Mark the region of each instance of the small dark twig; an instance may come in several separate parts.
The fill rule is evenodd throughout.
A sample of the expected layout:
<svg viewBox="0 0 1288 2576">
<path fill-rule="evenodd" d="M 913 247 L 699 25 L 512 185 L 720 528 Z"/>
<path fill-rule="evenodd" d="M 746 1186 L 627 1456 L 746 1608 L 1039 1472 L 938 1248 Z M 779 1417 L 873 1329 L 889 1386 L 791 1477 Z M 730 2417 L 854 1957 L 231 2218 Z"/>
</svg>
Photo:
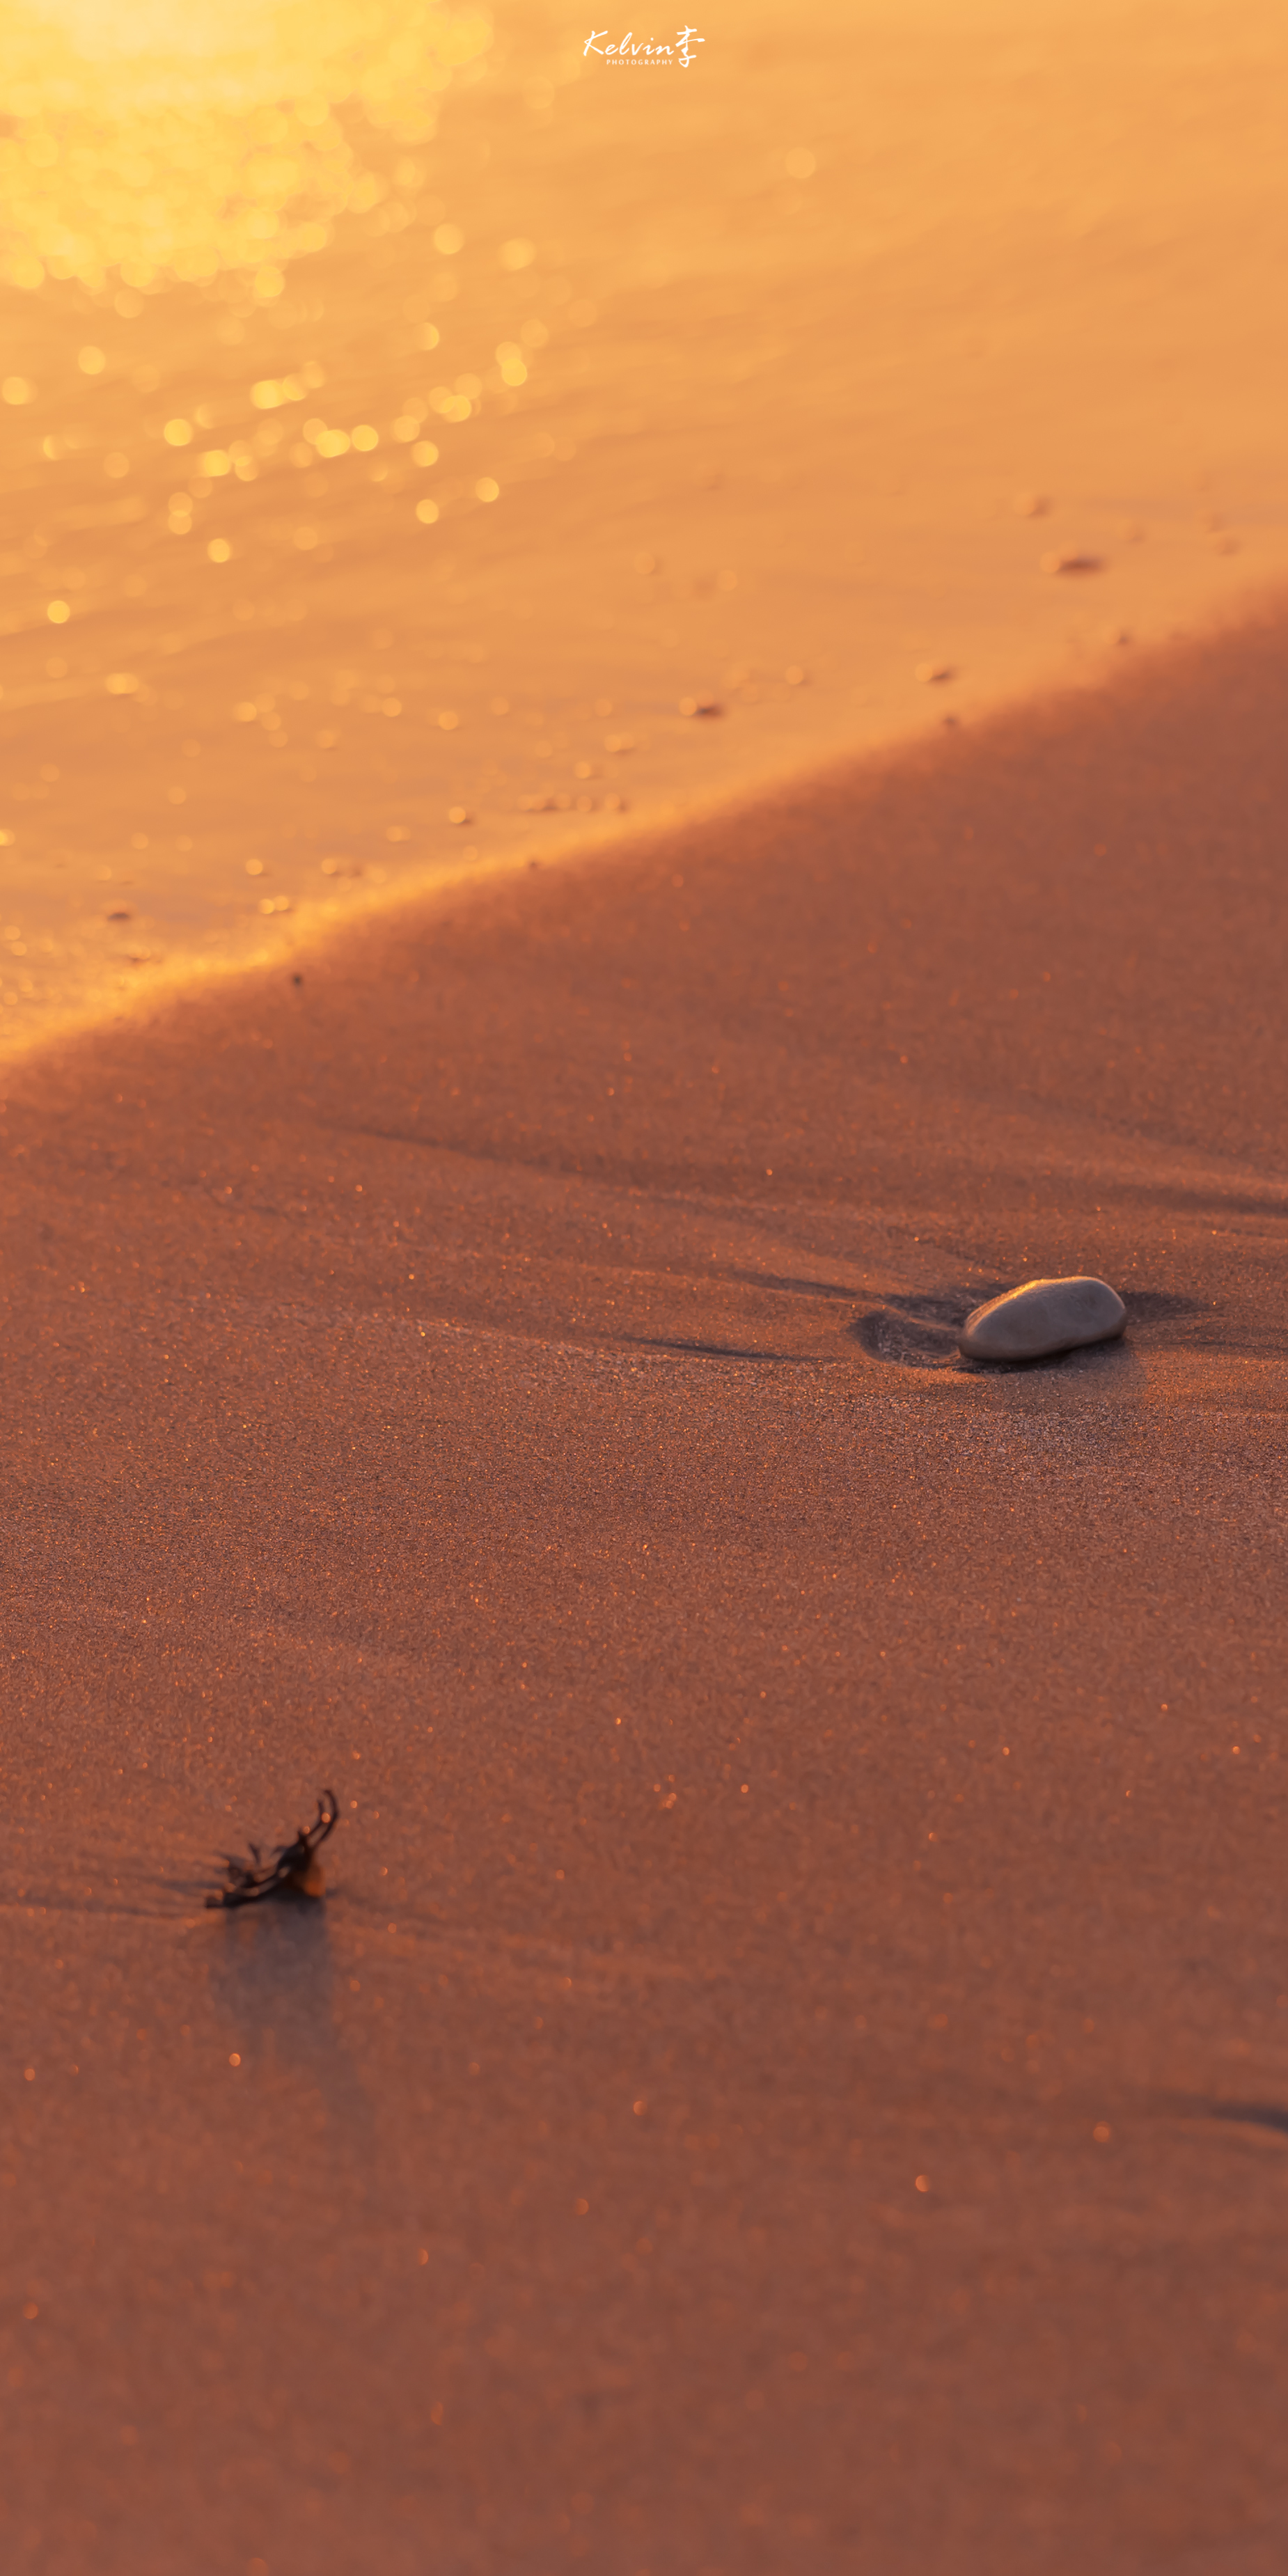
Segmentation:
<svg viewBox="0 0 1288 2576">
<path fill-rule="evenodd" d="M 333 1790 L 319 1798 L 316 1821 L 309 1827 L 300 1829 L 294 1842 L 280 1847 L 272 1858 L 264 1862 L 259 1845 L 250 1844 L 251 1864 L 232 1856 L 224 1856 L 228 1885 L 206 1896 L 206 1908 L 226 1909 L 252 1903 L 284 1890 L 319 1899 L 325 1892 L 325 1878 L 316 1854 L 339 1820 L 339 1807 Z"/>
</svg>

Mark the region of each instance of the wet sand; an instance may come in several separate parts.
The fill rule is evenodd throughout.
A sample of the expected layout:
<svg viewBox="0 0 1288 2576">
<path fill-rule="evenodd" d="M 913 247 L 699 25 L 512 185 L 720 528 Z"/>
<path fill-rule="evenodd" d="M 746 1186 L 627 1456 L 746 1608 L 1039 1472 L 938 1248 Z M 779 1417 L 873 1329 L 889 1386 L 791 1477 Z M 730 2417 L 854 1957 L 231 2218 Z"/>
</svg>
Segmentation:
<svg viewBox="0 0 1288 2576">
<path fill-rule="evenodd" d="M 421 140 L 362 119 L 355 99 L 254 154 L 259 221 L 284 227 L 264 270 L 228 266 L 216 214 L 228 137 L 192 128 L 187 88 L 175 139 L 134 136 L 157 194 L 106 187 L 118 228 L 152 206 L 148 288 L 51 273 L 37 290 L 0 282 L 0 1059 L 76 1018 L 136 1007 L 263 953 L 282 958 L 391 891 L 549 857 L 813 773 L 823 763 L 980 720 L 1174 639 L 1221 630 L 1288 583 L 1287 346 L 1273 330 L 1288 254 L 1278 101 L 1286 74 L 1283 13 L 1178 0 L 1161 18 L 1104 0 L 819 0 L 804 19 L 759 0 L 717 0 L 692 69 L 653 73 L 585 58 L 566 21 L 525 0 L 440 98 Z M 324 143 L 347 187 L 321 248 L 296 257 L 284 178 Z M 102 150 L 92 93 L 79 125 L 29 134 L 23 205 Z M 176 282 L 163 261 L 201 248 L 204 203 L 214 275 Z M 316 10 L 320 86 L 346 0 Z M 0 138 L 0 208 L 10 197 L 19 139 Z M 353 51 L 386 11 L 354 4 Z M 210 87 L 245 76 L 214 52 Z"/>
<path fill-rule="evenodd" d="M 596 2576 L 997 2576 L 1167 2569 L 1267 2576 L 1282 2563 L 1288 1968 L 1282 1928 L 1284 1247 L 1284 624 L 1163 655 L 1111 689 L 1051 701 L 591 859 L 432 899 L 16 1070 L 7 1087 L 3 1349 L 9 1671 L 3 1840 L 8 1994 L 2 2465 L 6 2565 L 45 2576 L 596 2570 Z M 1012 1373 L 960 1365 L 953 1321 L 1002 1284 L 1070 1269 L 1103 1272 L 1129 1301 L 1125 1343 Z M 329 1785 L 342 1800 L 325 1906 L 204 1913 L 208 1853 L 288 1833 Z"/>
</svg>

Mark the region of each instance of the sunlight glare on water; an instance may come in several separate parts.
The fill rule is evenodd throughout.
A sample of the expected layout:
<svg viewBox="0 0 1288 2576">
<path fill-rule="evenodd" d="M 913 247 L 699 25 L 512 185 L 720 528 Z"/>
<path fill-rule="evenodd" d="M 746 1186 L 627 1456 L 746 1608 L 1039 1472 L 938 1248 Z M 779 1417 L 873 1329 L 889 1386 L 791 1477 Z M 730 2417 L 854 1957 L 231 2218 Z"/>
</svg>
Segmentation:
<svg viewBox="0 0 1288 2576">
<path fill-rule="evenodd" d="M 3 268 L 14 285 L 35 290 L 47 276 L 102 287 L 113 275 L 135 290 L 169 279 L 199 282 L 230 268 L 261 272 L 263 292 L 281 291 L 272 276 L 289 258 L 324 248 L 336 214 L 372 204 L 382 184 L 363 166 L 362 124 L 415 144 L 432 134 L 439 100 L 455 69 L 480 59 L 489 45 L 489 20 L 479 7 L 448 9 L 431 0 L 283 0 L 273 9 L 245 0 L 141 0 L 126 11 L 113 0 L 29 0 L 2 12 L 7 111 L 0 123 L 0 199 L 4 212 Z"/>
<path fill-rule="evenodd" d="M 1048 37 L 1012 41 L 1032 7 L 1002 0 L 996 29 L 953 0 L 820 0 L 806 21 L 766 0 L 720 0 L 687 70 L 596 58 L 555 0 L 519 0 L 495 26 L 476 0 L 0 0 L 0 1061 L 104 1014 L 168 1009 L 204 979 L 263 968 L 293 997 L 368 912 L 579 852 L 606 857 L 642 829 L 831 759 L 976 724 L 992 705 L 1093 671 L 1288 569 L 1279 343 L 1264 336 L 1286 257 L 1277 87 L 1252 52 L 1220 81 L 1152 18 L 1125 44 L 1113 0 L 1052 0 Z M 1265 16 L 1266 65 L 1283 54 L 1282 15 Z"/>
</svg>

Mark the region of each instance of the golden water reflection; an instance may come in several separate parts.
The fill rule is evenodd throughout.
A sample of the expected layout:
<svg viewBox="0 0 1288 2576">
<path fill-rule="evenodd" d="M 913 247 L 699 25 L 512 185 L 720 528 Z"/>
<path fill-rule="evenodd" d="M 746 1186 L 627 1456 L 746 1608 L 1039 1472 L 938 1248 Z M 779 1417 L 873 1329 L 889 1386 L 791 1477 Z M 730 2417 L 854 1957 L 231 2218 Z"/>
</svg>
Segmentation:
<svg viewBox="0 0 1288 2576">
<path fill-rule="evenodd" d="M 976 721 L 991 707 L 1089 673 L 1288 573 L 1280 344 L 1265 336 L 1288 249 L 1274 89 L 1250 54 L 1223 82 L 1150 20 L 1128 45 L 1106 0 L 1093 27 L 1022 51 L 951 1 L 821 0 L 808 24 L 748 0 L 669 88 L 588 62 L 551 0 L 519 0 L 492 40 L 477 8 L 292 5 L 253 19 L 245 0 L 204 0 L 170 11 L 0 3 L 8 74 L 0 169 L 0 1058 L 104 1010 L 152 1012 L 165 991 L 262 961 L 291 993 L 369 908 L 602 844 L 837 756 Z M 1051 569 L 1091 557 L 1098 571 L 1070 583 Z"/>
<path fill-rule="evenodd" d="M 0 120 L 0 180 L 5 274 L 21 289 L 73 278 L 96 290 L 116 280 L 128 295 L 172 279 L 196 283 L 228 270 L 248 272 L 265 301 L 282 291 L 286 262 L 326 246 L 336 215 L 388 207 L 389 224 L 404 222 L 422 172 L 416 161 L 372 168 L 365 145 L 371 133 L 414 148 L 433 133 L 439 101 L 455 72 L 483 58 L 491 30 L 482 8 L 448 8 L 433 0 L 282 0 L 272 9 L 248 0 L 135 0 L 127 12 L 114 0 L 31 0 L 2 12 L 7 111 Z"/>
</svg>

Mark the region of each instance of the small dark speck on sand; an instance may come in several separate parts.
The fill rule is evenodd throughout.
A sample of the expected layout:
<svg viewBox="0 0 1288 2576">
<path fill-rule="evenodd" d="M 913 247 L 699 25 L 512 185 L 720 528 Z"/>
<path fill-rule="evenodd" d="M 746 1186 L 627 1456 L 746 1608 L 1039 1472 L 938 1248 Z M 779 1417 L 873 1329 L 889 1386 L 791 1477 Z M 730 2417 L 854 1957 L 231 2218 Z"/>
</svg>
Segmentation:
<svg viewBox="0 0 1288 2576">
<path fill-rule="evenodd" d="M 1074 548 L 1051 549 L 1040 558 L 1040 569 L 1046 573 L 1057 575 L 1084 575 L 1104 569 L 1101 558 Z"/>
</svg>

